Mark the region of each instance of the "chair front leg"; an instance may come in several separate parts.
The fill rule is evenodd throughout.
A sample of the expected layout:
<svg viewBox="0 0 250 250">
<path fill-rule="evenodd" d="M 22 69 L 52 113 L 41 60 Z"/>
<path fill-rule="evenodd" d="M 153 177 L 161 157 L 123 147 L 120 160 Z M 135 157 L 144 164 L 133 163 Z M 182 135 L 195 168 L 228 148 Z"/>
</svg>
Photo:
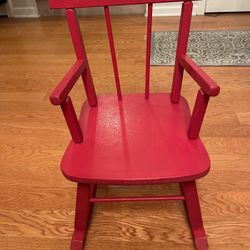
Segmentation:
<svg viewBox="0 0 250 250">
<path fill-rule="evenodd" d="M 91 210 L 90 196 L 91 197 L 93 190 L 93 189 L 92 185 L 88 184 L 77 183 L 77 187 L 76 206 L 75 213 L 75 217 L 74 230 L 72 239 L 71 244 L 71 250 L 82 250 L 83 248 L 87 232 L 90 218 Z"/>
<path fill-rule="evenodd" d="M 205 231 L 203 224 L 201 212 L 199 203 L 199 199 L 196 186 L 196 182 L 194 181 L 188 181 L 190 182 L 186 182 L 180 183 L 180 185 L 182 193 L 185 197 L 185 205 L 187 214 L 193 237 L 196 248 L 196 249 L 200 250 L 204 250 L 208 249 L 208 244 Z"/>
</svg>

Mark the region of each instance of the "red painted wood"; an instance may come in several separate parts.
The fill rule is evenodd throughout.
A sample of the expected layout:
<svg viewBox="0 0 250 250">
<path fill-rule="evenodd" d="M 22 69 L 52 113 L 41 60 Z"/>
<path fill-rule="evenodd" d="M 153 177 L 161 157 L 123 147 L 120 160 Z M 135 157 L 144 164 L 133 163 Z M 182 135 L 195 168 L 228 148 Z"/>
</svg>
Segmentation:
<svg viewBox="0 0 250 250">
<path fill-rule="evenodd" d="M 200 89 L 197 94 L 196 100 L 192 114 L 191 120 L 189 126 L 187 134 L 190 139 L 196 139 L 198 138 L 202 123 L 204 118 L 208 103 L 209 99 L 209 96 L 206 94 Z"/>
<path fill-rule="evenodd" d="M 83 135 L 77 118 L 72 102 L 70 97 L 68 96 L 65 100 L 61 105 L 61 108 L 63 112 L 65 119 L 71 134 L 72 138 L 75 143 L 81 143 L 83 140 Z"/>
<path fill-rule="evenodd" d="M 179 62 L 182 66 L 198 84 L 207 95 L 212 96 L 216 96 L 219 94 L 220 88 L 215 82 L 215 81 L 210 78 L 191 58 L 187 55 L 180 55 L 178 59 Z"/>
<path fill-rule="evenodd" d="M 186 55 L 192 10 L 192 1 L 184 0 L 180 24 L 175 67 L 171 94 L 151 94 L 149 99 L 150 65 L 150 53 L 152 22 L 152 3 L 169 2 L 183 2 L 172 0 L 49 0 L 51 8 L 66 8 L 66 15 L 77 58 L 76 62 L 55 89 L 51 96 L 51 101 L 55 106 L 60 104 L 72 137 L 72 140 L 66 150 L 61 163 L 62 173 L 69 179 L 78 183 L 74 232 L 71 244 L 71 250 L 79 250 L 83 248 L 92 207 L 94 202 L 183 200 L 186 208 L 196 247 L 201 250 L 207 249 L 208 245 L 202 221 L 195 179 L 203 177 L 208 173 L 210 166 L 209 156 L 199 137 L 199 133 L 210 96 L 219 95 L 219 86 Z M 120 84 L 110 17 L 108 6 L 130 4 L 144 4 L 148 3 L 147 37 L 146 54 L 145 94 L 121 95 Z M 96 95 L 80 30 L 75 12 L 72 7 L 104 6 L 108 34 L 117 91 L 118 101 L 115 95 L 102 96 L 98 97 L 98 108 Z M 174 196 L 121 197 L 95 198 L 97 184 L 117 185 L 124 184 L 148 184 L 177 182 L 181 184 L 182 196 Z M 180 94 L 184 68 L 201 88 L 198 92 L 193 112 L 191 117 L 187 101 Z M 88 101 L 83 104 L 79 120 L 76 115 L 72 102 L 68 94 L 81 74 L 83 79 Z"/>
<path fill-rule="evenodd" d="M 148 5 L 148 9 L 147 26 L 147 35 L 146 52 L 146 63 L 145 80 L 145 98 L 148 99 L 149 97 L 149 93 L 150 75 L 150 57 L 151 45 L 151 41 L 152 23 L 152 17 L 153 7 L 152 3 L 149 3 Z"/>
<path fill-rule="evenodd" d="M 91 190 L 91 185 L 79 183 L 78 182 L 77 189 L 75 216 L 74 230 L 72 239 L 71 244 L 71 250 L 82 250 L 83 248 L 84 242 L 86 238 L 87 231 L 89 223 L 91 211 L 91 204 L 89 200 L 92 197 L 90 196 Z"/>
<path fill-rule="evenodd" d="M 171 100 L 174 104 L 179 102 L 182 83 L 183 77 L 183 67 L 179 64 L 178 60 L 179 56 L 184 54 L 185 55 L 187 50 L 189 33 L 192 14 L 192 9 L 193 5 L 192 2 L 184 2 L 182 5 L 182 9 L 179 28 L 178 39 L 176 55 L 174 71 L 172 86 L 171 96 Z"/>
<path fill-rule="evenodd" d="M 183 0 L 54 0 L 49 0 L 49 4 L 50 8 L 54 9 L 63 8 L 73 8 L 92 7 L 112 6 L 117 5 L 125 5 L 142 4 L 155 3 L 174 2 L 183 2 Z M 190 1 L 188 0 L 184 0 L 185 1 Z M 197 0 L 192 0 L 195 1 L 199 1 Z"/>
<path fill-rule="evenodd" d="M 64 101 L 68 95 L 70 91 L 73 87 L 76 82 L 85 69 L 86 68 L 86 64 L 85 61 L 81 60 L 77 60 L 73 66 L 70 69 L 61 81 L 56 87 L 52 93 L 50 97 L 50 100 L 53 105 L 61 105 Z"/>
<path fill-rule="evenodd" d="M 190 140 L 187 136 L 187 132 L 190 119 L 190 112 L 186 100 L 182 97 L 178 105 L 172 104 L 169 94 L 152 94 L 146 102 L 143 94 L 124 95 L 119 107 L 116 97 L 112 95 L 99 97 L 99 101 L 98 108 L 91 108 L 86 102 L 83 106 L 80 118 L 80 124 L 83 131 L 85 139 L 83 143 L 79 144 L 71 142 L 65 153 L 61 163 L 61 168 L 63 173 L 68 179 L 79 182 L 92 183 L 115 184 L 127 184 L 158 183 L 190 180 L 204 176 L 209 171 L 210 163 L 208 155 L 200 139 L 194 140 Z"/>
<path fill-rule="evenodd" d="M 115 48 L 114 43 L 112 29 L 111 20 L 109 11 L 109 7 L 107 6 L 105 6 L 104 9 L 105 13 L 105 17 L 108 34 L 110 48 L 112 61 L 114 73 L 115 81 L 116 85 L 117 95 L 119 100 L 122 100 L 122 96 L 121 92 L 119 76 L 117 63 L 116 56 Z"/>
<path fill-rule="evenodd" d="M 74 9 L 66 9 L 65 12 L 69 29 L 74 47 L 76 56 L 78 60 L 86 60 L 85 46 L 84 45 L 80 29 L 80 26 L 77 18 L 76 13 Z"/>
<path fill-rule="evenodd" d="M 158 201 L 175 200 L 185 200 L 185 197 L 183 196 L 149 196 L 147 197 L 119 197 L 101 198 L 92 198 L 91 197 L 90 202 L 94 203 L 95 202 L 128 202 L 143 201 L 141 202 L 148 201 Z"/>
<path fill-rule="evenodd" d="M 198 195 L 195 181 L 189 181 L 191 182 L 187 182 L 181 183 L 181 188 L 182 192 L 185 197 L 185 205 L 188 217 L 194 240 L 196 248 L 196 249 L 201 250 L 207 250 L 208 248 L 208 244 L 202 219 L 200 206 L 199 203 L 199 199 Z"/>
<path fill-rule="evenodd" d="M 97 99 L 95 89 L 93 83 L 91 74 L 88 62 L 87 56 L 85 51 L 85 47 L 83 42 L 79 24 L 75 11 L 75 10 L 71 9 L 67 9 L 65 12 L 69 28 L 77 59 L 80 60 L 84 60 L 86 63 L 86 70 L 83 72 L 82 77 L 84 84 L 85 90 L 88 100 L 89 104 L 92 106 L 96 106 L 97 104 Z"/>
</svg>

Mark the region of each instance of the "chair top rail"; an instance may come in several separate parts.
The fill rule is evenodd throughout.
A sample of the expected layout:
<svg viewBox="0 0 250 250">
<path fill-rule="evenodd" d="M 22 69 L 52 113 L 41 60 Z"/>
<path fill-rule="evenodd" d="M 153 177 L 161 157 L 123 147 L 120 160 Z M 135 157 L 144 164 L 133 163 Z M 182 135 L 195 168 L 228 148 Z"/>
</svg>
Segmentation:
<svg viewBox="0 0 250 250">
<path fill-rule="evenodd" d="M 67 8 L 74 8 L 93 7 L 110 6 L 121 5 L 128 5 L 139 4 L 158 3 L 177 2 L 186 2 L 191 1 L 191 0 L 49 0 L 49 4 L 50 8 L 54 9 Z M 198 0 L 193 0 L 194 1 L 200 1 Z"/>
</svg>

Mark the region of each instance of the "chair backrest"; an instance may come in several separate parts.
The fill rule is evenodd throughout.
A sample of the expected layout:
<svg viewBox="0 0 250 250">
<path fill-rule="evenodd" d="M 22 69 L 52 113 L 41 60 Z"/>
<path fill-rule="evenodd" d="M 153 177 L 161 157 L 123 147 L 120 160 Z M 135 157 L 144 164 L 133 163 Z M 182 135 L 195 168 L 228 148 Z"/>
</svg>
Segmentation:
<svg viewBox="0 0 250 250">
<path fill-rule="evenodd" d="M 50 9 L 65 9 L 67 20 L 75 50 L 76 56 L 78 60 L 85 60 L 87 67 L 87 72 L 84 81 L 87 96 L 90 104 L 94 102 L 95 98 L 95 92 L 84 46 L 79 25 L 74 8 L 99 7 L 104 7 L 105 17 L 110 48 L 117 94 L 119 100 L 122 100 L 122 95 L 121 90 L 115 49 L 112 30 L 111 21 L 109 10 L 109 6 L 122 5 L 147 4 L 147 24 L 146 47 L 145 85 L 145 98 L 149 99 L 150 67 L 151 34 L 152 30 L 152 21 L 153 3 L 174 2 L 183 2 L 180 20 L 177 49 L 176 57 L 180 55 L 186 55 L 192 12 L 192 0 L 49 0 Z M 178 102 L 180 97 L 180 93 L 183 74 L 183 69 L 181 69 L 176 59 L 171 96 L 172 102 Z"/>
</svg>

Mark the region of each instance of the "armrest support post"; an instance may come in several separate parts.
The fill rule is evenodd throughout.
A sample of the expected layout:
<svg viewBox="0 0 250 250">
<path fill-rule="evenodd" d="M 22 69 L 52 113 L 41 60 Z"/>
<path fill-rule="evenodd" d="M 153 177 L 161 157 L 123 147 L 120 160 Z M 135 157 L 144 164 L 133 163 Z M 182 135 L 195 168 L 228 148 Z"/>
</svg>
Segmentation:
<svg viewBox="0 0 250 250">
<path fill-rule="evenodd" d="M 83 142 L 83 134 L 79 124 L 79 122 L 74 109 L 71 99 L 68 95 L 67 97 L 61 105 L 61 108 L 65 118 L 66 122 L 71 134 L 72 138 L 75 143 L 79 143 Z"/>
<path fill-rule="evenodd" d="M 208 103 L 210 97 L 200 89 L 197 94 L 197 95 L 194 107 L 191 118 L 187 134 L 190 139 L 196 139 L 198 138 L 202 123 L 204 118 Z"/>
</svg>

